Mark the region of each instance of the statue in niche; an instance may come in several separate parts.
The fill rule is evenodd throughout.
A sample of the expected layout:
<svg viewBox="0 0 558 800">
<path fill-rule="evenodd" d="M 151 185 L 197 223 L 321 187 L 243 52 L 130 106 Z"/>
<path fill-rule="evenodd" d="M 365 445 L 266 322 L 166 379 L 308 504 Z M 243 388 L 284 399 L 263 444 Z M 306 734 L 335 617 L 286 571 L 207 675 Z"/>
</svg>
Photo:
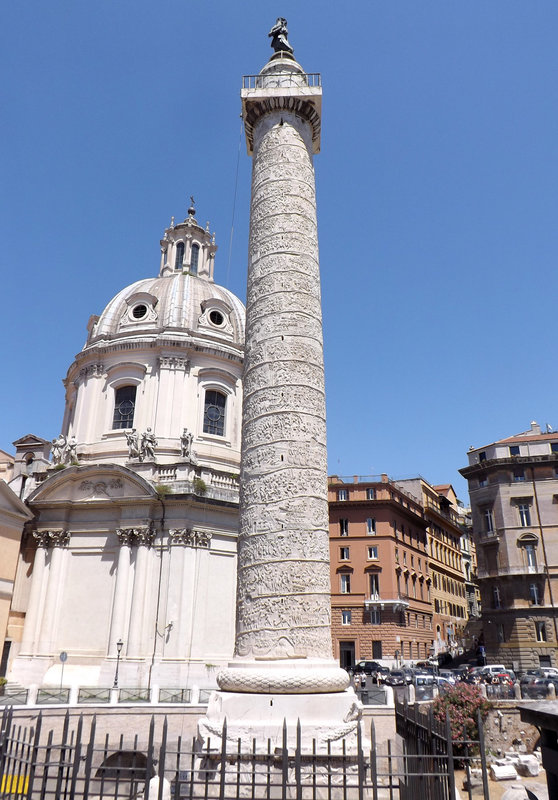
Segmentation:
<svg viewBox="0 0 558 800">
<path fill-rule="evenodd" d="M 55 466 L 62 464 L 64 460 L 65 451 L 66 447 L 66 439 L 64 435 L 60 434 L 57 438 L 52 440 L 52 461 Z"/>
<path fill-rule="evenodd" d="M 279 17 L 267 36 L 272 37 L 271 46 L 275 52 L 286 52 L 291 54 L 295 53 L 288 41 L 287 19 Z"/>
<path fill-rule="evenodd" d="M 129 452 L 129 459 L 140 457 L 139 439 L 138 434 L 134 427 L 130 432 L 126 431 L 125 434 L 128 448 Z"/>
<path fill-rule="evenodd" d="M 155 460 L 155 448 L 158 444 L 157 440 L 150 427 L 148 427 L 146 431 L 142 435 L 141 440 L 140 461 L 146 460 Z"/>
<path fill-rule="evenodd" d="M 193 453 L 192 448 L 194 436 L 187 428 L 184 428 L 183 432 L 180 438 L 181 450 L 181 457 L 193 464 L 198 463 Z"/>
</svg>

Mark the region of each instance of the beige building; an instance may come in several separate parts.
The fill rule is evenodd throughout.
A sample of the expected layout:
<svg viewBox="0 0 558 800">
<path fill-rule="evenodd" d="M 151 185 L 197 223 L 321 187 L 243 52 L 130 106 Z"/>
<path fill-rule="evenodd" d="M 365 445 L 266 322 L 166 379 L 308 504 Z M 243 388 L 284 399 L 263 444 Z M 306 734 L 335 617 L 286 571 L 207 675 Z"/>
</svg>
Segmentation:
<svg viewBox="0 0 558 800">
<path fill-rule="evenodd" d="M 396 482 L 418 498 L 422 504 L 427 525 L 428 550 L 429 556 L 434 634 L 433 655 L 439 656 L 445 654 L 453 656 L 458 655 L 464 647 L 464 635 L 469 613 L 461 546 L 465 527 L 461 518 L 457 511 L 457 498 L 451 486 L 432 486 L 421 477 Z"/>
<path fill-rule="evenodd" d="M 541 666 L 557 666 L 558 616 L 556 605 L 558 601 L 558 433 L 542 431 L 534 421 L 529 430 L 478 448 L 471 448 L 468 454 L 469 465 L 459 471 L 469 482 L 473 528 L 477 548 L 479 581 L 481 589 L 483 637 L 488 659 L 520 670 Z"/>
<path fill-rule="evenodd" d="M 33 514 L 10 488 L 4 480 L 0 480 L 0 634 L 3 645 L 0 663 L 0 677 L 4 676 L 7 669 L 12 636 L 12 632 L 8 626 L 20 546 L 24 524 L 33 518 Z"/>
</svg>

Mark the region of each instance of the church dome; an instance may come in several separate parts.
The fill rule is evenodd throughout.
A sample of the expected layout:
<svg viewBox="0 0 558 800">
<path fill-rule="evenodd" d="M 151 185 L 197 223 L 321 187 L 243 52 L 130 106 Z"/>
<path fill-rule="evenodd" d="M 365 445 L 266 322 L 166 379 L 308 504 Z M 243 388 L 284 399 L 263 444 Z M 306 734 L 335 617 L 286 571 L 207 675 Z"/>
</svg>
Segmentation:
<svg viewBox="0 0 558 800">
<path fill-rule="evenodd" d="M 61 435 L 74 443 L 79 463 L 106 462 L 127 464 L 153 482 L 183 483 L 191 478 L 188 469 L 209 470 L 203 479 L 210 485 L 216 470 L 237 474 L 240 454 L 242 392 L 241 379 L 244 350 L 245 308 L 239 297 L 213 281 L 216 247 L 213 233 L 197 224 L 192 205 L 185 220 L 176 224 L 173 218 L 161 241 L 159 275 L 137 281 L 118 292 L 99 315 L 89 318 L 87 341 L 69 369 L 66 379 L 66 405 Z M 139 456 L 129 437 L 137 435 L 156 442 L 145 459 Z"/>
<path fill-rule="evenodd" d="M 230 342 L 241 347 L 244 342 L 245 311 L 243 303 L 230 291 L 206 279 L 187 273 L 180 273 L 140 280 L 121 290 L 108 304 L 98 319 L 93 321 L 84 351 L 100 343 L 125 338 L 144 338 L 164 332 L 166 337 L 181 340 L 200 337 Z"/>
</svg>

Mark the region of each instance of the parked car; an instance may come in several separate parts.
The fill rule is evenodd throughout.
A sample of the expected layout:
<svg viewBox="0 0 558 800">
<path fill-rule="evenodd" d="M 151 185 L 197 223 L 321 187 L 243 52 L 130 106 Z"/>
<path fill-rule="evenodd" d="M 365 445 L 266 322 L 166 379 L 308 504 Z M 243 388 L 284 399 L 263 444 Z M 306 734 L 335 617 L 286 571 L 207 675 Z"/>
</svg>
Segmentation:
<svg viewBox="0 0 558 800">
<path fill-rule="evenodd" d="M 550 678 L 543 676 L 532 676 L 525 682 L 520 682 L 521 688 L 521 694 L 523 698 L 534 699 L 545 699 L 548 694 L 548 688 L 550 684 L 554 684 L 556 679 Z"/>
<path fill-rule="evenodd" d="M 434 678 L 434 682 L 438 687 L 439 691 L 442 693 L 451 689 L 455 684 L 449 680 L 445 677 L 441 675 L 435 675 Z"/>
<path fill-rule="evenodd" d="M 463 682 L 471 684 L 478 684 L 484 682 L 483 671 L 484 667 L 474 667 L 468 671 L 466 675 L 462 678 Z"/>
<path fill-rule="evenodd" d="M 406 678 L 405 674 L 403 670 L 392 670 L 389 674 L 384 677 L 384 683 L 391 686 L 403 686 L 407 684 Z"/>
<path fill-rule="evenodd" d="M 537 677 L 545 677 L 540 669 L 530 669 L 521 674 L 520 679 L 520 684 L 525 684 L 529 682 L 532 678 Z"/>
<path fill-rule="evenodd" d="M 376 661 L 360 661 L 354 666 L 353 671 L 354 674 L 359 674 L 372 675 L 376 673 L 377 669 L 382 666 Z"/>
<path fill-rule="evenodd" d="M 404 675 L 405 681 L 407 685 L 411 684 L 413 681 L 413 676 L 414 674 L 412 669 L 408 668 L 403 668 L 402 671 Z"/>
<path fill-rule="evenodd" d="M 413 682 L 415 686 L 424 686 L 433 685 L 435 682 L 435 677 L 432 673 L 420 672 L 415 673 Z"/>
<path fill-rule="evenodd" d="M 450 670 L 445 670 L 443 669 L 439 671 L 439 677 L 443 678 L 453 685 L 457 682 L 457 677 L 454 671 Z"/>
<path fill-rule="evenodd" d="M 516 679 L 515 673 L 511 670 L 504 669 L 498 670 L 494 670 L 486 667 L 482 669 L 481 673 L 486 683 L 499 684 L 507 683 L 512 686 Z"/>
<path fill-rule="evenodd" d="M 390 674 L 390 668 L 379 665 L 372 677 L 375 678 L 378 683 L 383 683 L 386 681 L 386 677 Z"/>
<path fill-rule="evenodd" d="M 552 678 L 556 679 L 557 684 L 558 682 L 558 670 L 557 668 L 547 667 L 541 667 L 540 670 L 545 676 L 545 677 Z"/>
<path fill-rule="evenodd" d="M 489 665 L 485 665 L 482 669 L 483 674 L 494 674 L 506 671 L 507 668 L 502 664 L 493 664 Z"/>
</svg>

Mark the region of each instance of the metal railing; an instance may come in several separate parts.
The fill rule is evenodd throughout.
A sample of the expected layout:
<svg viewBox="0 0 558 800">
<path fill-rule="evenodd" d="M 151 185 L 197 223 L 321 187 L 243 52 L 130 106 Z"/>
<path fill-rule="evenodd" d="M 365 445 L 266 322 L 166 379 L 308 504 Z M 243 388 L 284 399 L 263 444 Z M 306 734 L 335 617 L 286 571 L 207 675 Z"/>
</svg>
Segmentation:
<svg viewBox="0 0 558 800">
<path fill-rule="evenodd" d="M 191 697 L 191 689 L 159 689 L 159 703 L 180 703 L 185 704 L 190 703 Z"/>
<path fill-rule="evenodd" d="M 37 693 L 36 704 L 67 704 L 69 700 L 70 689 L 40 688 Z"/>
<path fill-rule="evenodd" d="M 541 564 L 542 565 L 510 565 L 497 567 L 496 569 L 491 570 L 479 569 L 477 575 L 478 579 L 497 577 L 507 575 L 543 575 L 546 571 L 545 566 Z"/>
<path fill-rule="evenodd" d="M 150 700 L 150 689 L 142 689 L 140 688 L 134 689 L 123 688 L 119 690 L 119 703 L 148 703 Z"/>
<path fill-rule="evenodd" d="M 245 75 L 242 79 L 242 89 L 251 89 L 274 88 L 274 83 L 281 87 L 290 87 L 297 88 L 304 87 L 317 88 L 321 86 L 321 74 L 317 73 L 281 72 L 264 75 Z"/>
<path fill-rule="evenodd" d="M 22 687 L 13 688 L 7 685 L 1 693 L 0 691 L 0 706 L 5 705 L 24 705 L 28 702 L 29 690 Z"/>
<path fill-rule="evenodd" d="M 111 698 L 110 694 L 111 690 L 109 688 L 89 687 L 79 687 L 77 704 L 92 703 L 96 704 L 103 703 L 109 703 Z"/>
</svg>

